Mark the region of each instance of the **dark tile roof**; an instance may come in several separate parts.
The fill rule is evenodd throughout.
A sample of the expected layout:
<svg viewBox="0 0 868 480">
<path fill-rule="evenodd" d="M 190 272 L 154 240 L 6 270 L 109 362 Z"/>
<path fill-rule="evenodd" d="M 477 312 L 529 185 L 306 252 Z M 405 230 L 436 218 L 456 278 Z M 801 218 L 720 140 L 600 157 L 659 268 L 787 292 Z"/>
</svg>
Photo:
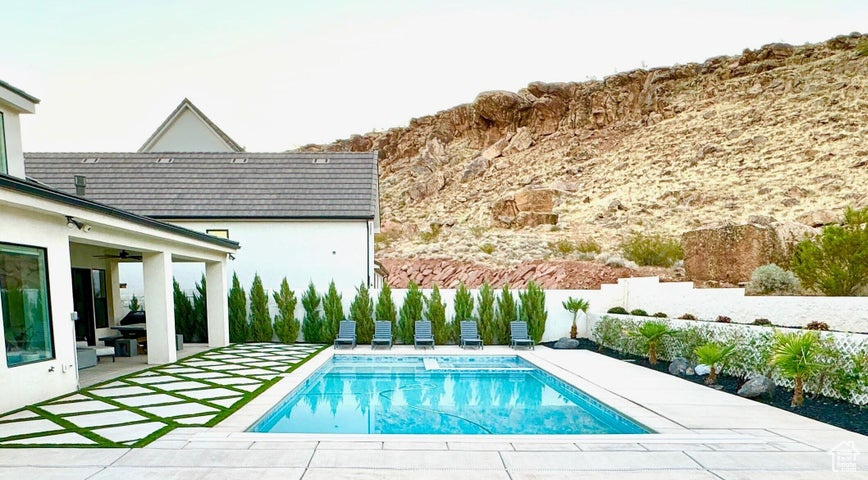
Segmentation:
<svg viewBox="0 0 868 480">
<path fill-rule="evenodd" d="M 221 238 L 160 221 L 97 202 L 92 199 L 79 197 L 41 184 L 32 180 L 25 180 L 0 173 L 0 187 L 24 193 L 36 197 L 43 198 L 69 205 L 109 215 L 142 225 L 177 234 L 193 239 L 224 247 L 239 249 L 239 243 L 235 241 Z"/>
<path fill-rule="evenodd" d="M 27 176 L 68 193 L 75 193 L 74 175 L 87 176 L 86 198 L 139 214 L 162 219 L 185 218 L 328 218 L 374 219 L 378 205 L 377 152 L 347 153 L 182 153 L 24 153 Z"/>
<path fill-rule="evenodd" d="M 151 145 L 158 137 L 162 135 L 169 126 L 180 114 L 185 107 L 190 109 L 204 121 L 208 127 L 212 129 L 216 135 L 222 139 L 230 149 L 236 152 L 243 152 L 244 148 L 239 145 L 214 123 L 199 109 L 188 99 L 184 98 L 175 109 L 152 134 L 139 149 L 138 152 L 143 152 L 149 149 Z"/>
</svg>

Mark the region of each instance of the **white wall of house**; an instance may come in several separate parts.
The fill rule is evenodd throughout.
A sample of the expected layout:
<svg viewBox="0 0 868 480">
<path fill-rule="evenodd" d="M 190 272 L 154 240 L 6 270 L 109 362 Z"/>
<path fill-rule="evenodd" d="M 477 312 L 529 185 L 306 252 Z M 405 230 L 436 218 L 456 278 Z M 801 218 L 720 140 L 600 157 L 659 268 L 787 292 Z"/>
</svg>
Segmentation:
<svg viewBox="0 0 868 480">
<path fill-rule="evenodd" d="M 21 178 L 25 178 L 25 170 L 21 139 L 19 112 L 11 108 L 0 100 L 0 110 L 3 114 L 3 119 L 5 138 L 5 144 L 7 159 L 7 174 Z"/>
<path fill-rule="evenodd" d="M 292 288 L 305 288 L 311 281 L 319 288 L 327 288 L 330 281 L 334 279 L 337 289 L 351 290 L 363 282 L 373 281 L 373 261 L 372 252 L 373 234 L 369 233 L 368 224 L 365 220 L 323 221 L 172 221 L 176 225 L 203 232 L 210 229 L 228 229 L 230 239 L 240 242 L 241 247 L 227 264 L 227 273 L 230 279 L 234 271 L 247 291 L 257 271 L 267 289 L 277 289 L 285 276 Z M 175 263 L 173 267 L 175 276 L 184 291 L 192 290 L 204 271 L 204 265 L 193 263 Z M 140 291 L 141 265 L 131 264 L 121 264 L 121 281 L 127 283 L 125 297 Z"/>
<path fill-rule="evenodd" d="M 16 228 L 3 228 L 0 242 L 46 248 L 49 299 L 55 355 L 54 359 L 8 367 L 5 352 L 0 357 L 0 383 L 5 393 L 0 396 L 0 412 L 5 411 L 73 391 L 77 388 L 76 355 L 74 341 L 74 325 L 69 315 L 74 311 L 70 270 L 69 229 L 54 216 L 41 214 L 4 205 L 0 210 L 0 225 L 14 225 Z M 0 340 L 6 345 L 4 331 L 0 328 Z"/>
<path fill-rule="evenodd" d="M 229 152 L 233 151 L 214 131 L 191 110 L 185 108 L 175 120 L 151 146 L 147 151 L 154 152 Z"/>
</svg>

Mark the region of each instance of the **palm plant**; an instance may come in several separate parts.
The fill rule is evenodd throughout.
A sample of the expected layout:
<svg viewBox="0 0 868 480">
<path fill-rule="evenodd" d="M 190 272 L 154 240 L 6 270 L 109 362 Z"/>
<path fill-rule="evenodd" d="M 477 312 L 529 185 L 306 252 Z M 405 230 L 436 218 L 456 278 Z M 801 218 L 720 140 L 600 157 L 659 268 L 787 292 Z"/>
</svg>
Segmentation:
<svg viewBox="0 0 868 480">
<path fill-rule="evenodd" d="M 576 324 L 577 316 L 579 311 L 586 313 L 589 307 L 589 301 L 579 298 L 568 297 L 568 299 L 562 302 L 564 308 L 573 314 L 570 332 L 570 339 L 577 339 L 577 322 Z"/>
<path fill-rule="evenodd" d="M 705 382 L 708 386 L 716 384 L 717 378 L 717 366 L 723 367 L 726 363 L 731 355 L 735 352 L 735 345 L 726 347 L 718 343 L 712 342 L 708 342 L 696 348 L 694 352 L 699 362 L 709 366 L 710 370 Z"/>
<path fill-rule="evenodd" d="M 797 407 L 802 405 L 804 401 L 804 382 L 820 373 L 826 366 L 821 360 L 822 344 L 817 331 L 804 331 L 799 333 L 776 333 L 772 350 L 773 352 L 770 363 L 776 367 L 783 376 L 794 380 L 794 391 L 791 403 L 791 407 Z"/>
<path fill-rule="evenodd" d="M 660 345 L 665 337 L 677 333 L 677 331 L 669 328 L 667 324 L 653 321 L 644 323 L 637 328 L 629 332 L 630 335 L 637 337 L 647 353 L 650 365 L 656 365 L 657 361 L 657 356 Z"/>
</svg>

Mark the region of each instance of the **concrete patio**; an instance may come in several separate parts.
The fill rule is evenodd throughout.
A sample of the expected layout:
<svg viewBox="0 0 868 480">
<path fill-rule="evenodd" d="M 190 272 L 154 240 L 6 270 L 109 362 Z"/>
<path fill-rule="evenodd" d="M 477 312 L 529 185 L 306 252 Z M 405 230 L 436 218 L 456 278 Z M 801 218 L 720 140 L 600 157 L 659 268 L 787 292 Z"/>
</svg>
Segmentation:
<svg viewBox="0 0 868 480">
<path fill-rule="evenodd" d="M 0 479 L 21 477 L 75 479 L 141 478 L 208 479 L 236 478 L 285 479 L 390 478 L 419 480 L 440 478 L 509 479 L 609 478 L 634 479 L 794 479 L 825 478 L 862 479 L 868 477 L 868 457 L 856 453 L 868 451 L 868 437 L 847 431 L 663 374 L 587 351 L 557 351 L 543 348 L 518 354 L 661 433 L 639 435 L 459 436 L 265 434 L 244 431 L 276 402 L 334 354 L 414 354 L 413 348 L 397 347 L 387 352 L 374 352 L 364 346 L 345 353 L 327 349 L 297 369 L 215 427 L 178 428 L 143 448 L 89 449 L 0 449 Z M 505 347 L 487 347 L 481 352 L 466 352 L 453 347 L 438 347 L 432 354 L 516 354 Z"/>
</svg>

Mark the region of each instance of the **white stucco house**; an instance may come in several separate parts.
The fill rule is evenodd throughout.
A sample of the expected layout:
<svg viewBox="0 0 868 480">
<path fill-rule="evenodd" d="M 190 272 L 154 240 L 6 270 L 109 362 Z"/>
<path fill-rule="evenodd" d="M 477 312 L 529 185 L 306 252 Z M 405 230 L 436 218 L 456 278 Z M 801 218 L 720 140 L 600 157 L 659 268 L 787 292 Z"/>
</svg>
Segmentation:
<svg viewBox="0 0 868 480">
<path fill-rule="evenodd" d="M 138 151 L 133 153 L 25 153 L 29 176 L 67 193 L 75 193 L 75 176 L 83 177 L 85 198 L 197 231 L 238 241 L 244 246 L 229 264 L 228 276 L 237 273 L 243 286 L 248 289 L 256 272 L 260 275 L 266 288 L 277 289 L 285 276 L 293 289 L 304 289 L 311 281 L 322 291 L 333 280 L 339 289 L 351 289 L 363 283 L 374 288 L 380 284 L 374 261 L 374 233 L 379 229 L 378 152 L 278 153 L 247 153 L 188 100 L 184 99 Z M 189 290 L 201 276 L 201 266 L 176 266 L 175 274 L 183 289 Z M 136 292 L 136 275 L 121 272 L 131 291 Z"/>
<path fill-rule="evenodd" d="M 164 222 L 77 195 L 72 191 L 59 190 L 32 179 L 22 151 L 19 115 L 34 113 L 39 99 L 0 81 L 0 312 L 3 322 L 0 334 L 5 348 L 0 356 L 0 383 L 5 393 L 0 396 L 0 411 L 5 411 L 77 390 L 78 380 L 76 337 L 94 345 L 99 337 L 113 334 L 116 320 L 125 312 L 120 303 L 119 266 L 123 263 L 137 263 L 142 266 L 143 290 L 147 298 L 147 362 L 154 364 L 172 362 L 177 358 L 172 290 L 173 265 L 192 261 L 206 266 L 209 346 L 228 345 L 227 291 L 226 268 L 228 257 L 238 251 L 239 243 Z"/>
</svg>

